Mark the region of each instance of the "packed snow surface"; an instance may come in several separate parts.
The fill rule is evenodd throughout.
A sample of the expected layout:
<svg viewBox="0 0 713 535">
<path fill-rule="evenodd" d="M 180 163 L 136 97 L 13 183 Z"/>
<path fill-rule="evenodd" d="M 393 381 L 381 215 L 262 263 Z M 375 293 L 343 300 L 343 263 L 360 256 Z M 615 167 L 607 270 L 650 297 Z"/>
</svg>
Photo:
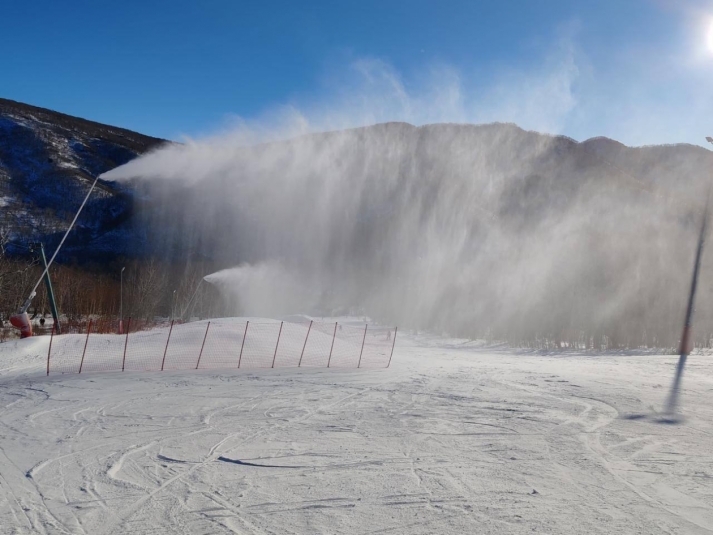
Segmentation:
<svg viewBox="0 0 713 535">
<path fill-rule="evenodd" d="M 685 419 L 678 424 L 662 423 L 654 411 L 664 403 L 677 356 L 614 354 L 601 355 L 520 353 L 461 340 L 400 334 L 390 369 L 284 369 L 101 373 L 44 375 L 48 337 L 0 343 L 0 533 L 188 533 L 342 533 L 347 534 L 388 533 L 710 533 L 713 529 L 712 440 L 713 426 L 713 368 L 708 357 L 692 355 L 685 373 L 682 407 Z"/>
</svg>

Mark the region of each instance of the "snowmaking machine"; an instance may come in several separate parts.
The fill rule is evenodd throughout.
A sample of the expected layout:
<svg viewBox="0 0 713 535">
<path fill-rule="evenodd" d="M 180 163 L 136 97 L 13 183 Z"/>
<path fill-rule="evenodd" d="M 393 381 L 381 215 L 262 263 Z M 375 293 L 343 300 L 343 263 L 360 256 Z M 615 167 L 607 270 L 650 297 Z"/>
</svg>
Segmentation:
<svg viewBox="0 0 713 535">
<path fill-rule="evenodd" d="M 55 323 L 55 331 L 58 332 L 60 327 L 53 292 L 49 275 L 49 267 L 51 266 L 82 211 L 98 181 L 99 175 L 94 180 L 82 203 L 52 256 L 49 262 L 47 262 L 44 253 L 44 248 L 40 245 L 41 256 L 44 266 L 43 272 L 35 284 L 28 297 L 15 315 L 11 316 L 10 321 L 11 325 L 19 329 L 21 338 L 31 337 L 33 333 L 30 319 L 27 313 L 33 299 L 36 295 L 36 291 L 44 278 L 46 282 L 48 293 L 51 302 L 52 312 Z"/>
</svg>

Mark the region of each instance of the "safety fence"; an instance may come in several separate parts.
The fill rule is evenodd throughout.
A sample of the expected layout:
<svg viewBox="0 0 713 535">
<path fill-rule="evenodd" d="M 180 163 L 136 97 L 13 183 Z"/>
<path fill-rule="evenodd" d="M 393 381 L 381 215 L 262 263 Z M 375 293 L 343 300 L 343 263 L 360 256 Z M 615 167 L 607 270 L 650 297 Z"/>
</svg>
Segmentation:
<svg viewBox="0 0 713 535">
<path fill-rule="evenodd" d="M 87 324 L 86 332 L 57 335 L 52 330 L 47 359 L 47 373 L 77 373 L 101 371 L 129 371 L 249 368 L 303 367 L 367 368 L 389 367 L 393 353 L 397 330 L 393 327 L 317 322 L 258 322 L 223 319 L 180 324 L 176 322 L 148 330 L 139 330 L 130 318 L 126 324 L 125 334 L 108 334 L 95 330 L 92 321 Z"/>
</svg>

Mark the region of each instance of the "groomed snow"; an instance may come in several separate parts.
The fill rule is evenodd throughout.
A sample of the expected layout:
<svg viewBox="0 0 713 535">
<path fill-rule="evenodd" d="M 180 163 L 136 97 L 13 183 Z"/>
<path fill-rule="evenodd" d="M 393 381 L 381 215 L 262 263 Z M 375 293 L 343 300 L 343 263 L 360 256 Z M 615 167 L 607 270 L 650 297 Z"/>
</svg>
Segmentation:
<svg viewBox="0 0 713 535">
<path fill-rule="evenodd" d="M 48 337 L 0 343 L 0 533 L 259 533 L 414 533 L 708 533 L 713 531 L 712 439 L 713 427 L 713 369 L 708 356 L 689 357 L 682 402 L 685 421 L 678 425 L 659 423 L 651 408 L 662 407 L 677 357 L 649 355 L 544 355 L 483 348 L 473 342 L 399 334 L 391 368 L 362 370 L 291 369 L 97 373 L 44 376 Z"/>
</svg>

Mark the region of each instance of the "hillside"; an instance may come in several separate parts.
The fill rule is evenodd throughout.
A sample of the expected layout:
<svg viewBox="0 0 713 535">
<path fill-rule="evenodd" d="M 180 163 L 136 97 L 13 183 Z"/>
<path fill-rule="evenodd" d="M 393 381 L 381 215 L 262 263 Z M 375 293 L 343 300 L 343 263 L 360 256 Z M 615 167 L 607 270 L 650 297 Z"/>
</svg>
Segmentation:
<svg viewBox="0 0 713 535">
<path fill-rule="evenodd" d="M 127 130 L 74 117 L 53 111 L 5 99 L 0 100 L 0 232 L 22 241 L 40 239 L 52 243 L 55 234 L 65 229 L 94 177 L 161 145 L 164 141 Z M 123 187 L 101 181 L 78 225 L 78 230 L 68 244 L 66 255 L 75 255 L 74 246 L 80 246 L 82 258 L 98 259 L 127 252 L 127 236 L 133 232 L 128 223 L 132 210 L 132 201 Z"/>
<path fill-rule="evenodd" d="M 306 146 L 322 157 L 341 157 L 342 173 L 399 176 L 400 184 L 430 182 L 434 188 L 437 179 L 478 181 L 490 172 L 489 191 L 478 206 L 499 212 L 516 224 L 536 215 L 544 204 L 565 202 L 589 177 L 621 189 L 625 196 L 638 189 L 690 199 L 698 194 L 689 189 L 713 169 L 711 152 L 691 145 L 658 146 L 631 148 L 606 138 L 595 138 L 579 143 L 571 139 L 525 131 L 512 124 L 467 125 L 437 124 L 418 127 L 403 123 L 391 123 L 350 130 L 324 133 L 252 148 L 235 149 L 238 167 L 245 158 L 302 149 Z M 161 139 L 5 99 L 0 99 L 0 227 L 2 233 L 24 241 L 41 238 L 50 245 L 57 233 L 65 229 L 92 179 L 168 142 Z M 67 247 L 66 257 L 94 260 L 137 253 L 137 241 L 157 250 L 183 256 L 196 252 L 193 243 L 181 243 L 186 234 L 205 233 L 205 220 L 197 228 L 188 223 L 192 212 L 185 204 L 195 200 L 184 188 L 176 188 L 169 203 L 165 203 L 166 192 L 149 191 L 139 206 L 133 193 L 136 183 L 129 185 L 102 179 Z M 239 239 L 216 251 L 210 240 L 198 240 L 206 255 L 227 263 L 252 255 L 250 245 Z M 240 216 L 223 207 L 202 213 L 201 217 L 216 219 L 208 225 L 215 235 L 227 242 L 229 237 L 214 230 Z M 149 232 L 147 225 L 163 220 L 168 209 L 175 223 L 172 228 L 158 227 L 158 234 Z M 187 212 L 186 225 L 176 215 L 182 211 Z M 213 172 L 210 161 L 205 163 L 205 175 Z M 222 183 L 220 172 L 208 179 Z M 138 207 L 143 216 L 132 217 Z"/>
</svg>

